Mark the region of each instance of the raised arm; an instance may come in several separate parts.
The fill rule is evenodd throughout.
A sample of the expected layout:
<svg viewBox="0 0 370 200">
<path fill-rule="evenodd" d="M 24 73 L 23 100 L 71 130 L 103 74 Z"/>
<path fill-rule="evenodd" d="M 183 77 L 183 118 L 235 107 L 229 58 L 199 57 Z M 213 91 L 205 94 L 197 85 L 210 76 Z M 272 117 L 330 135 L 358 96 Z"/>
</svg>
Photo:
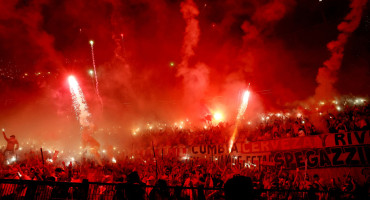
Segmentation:
<svg viewBox="0 0 370 200">
<path fill-rule="evenodd" d="M 6 136 L 4 129 L 3 131 L 3 135 L 5 140 L 8 141 L 9 140 Z"/>
<path fill-rule="evenodd" d="M 298 180 L 299 173 L 299 169 L 297 166 L 295 177 L 293 183 L 293 184 L 297 182 Z"/>
<path fill-rule="evenodd" d="M 282 173 L 283 169 L 283 165 L 282 165 L 278 173 L 278 177 L 280 177 Z"/>
<path fill-rule="evenodd" d="M 351 178 L 351 182 L 353 186 L 352 190 L 349 192 L 354 192 L 356 189 L 356 185 L 352 177 Z"/>
</svg>

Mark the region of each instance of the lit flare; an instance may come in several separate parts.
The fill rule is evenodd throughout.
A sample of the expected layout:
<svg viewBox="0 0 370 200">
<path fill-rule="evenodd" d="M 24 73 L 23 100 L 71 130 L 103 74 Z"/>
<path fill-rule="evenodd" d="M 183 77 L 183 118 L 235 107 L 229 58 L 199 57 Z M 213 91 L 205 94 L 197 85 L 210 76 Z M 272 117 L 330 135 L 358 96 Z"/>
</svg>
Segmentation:
<svg viewBox="0 0 370 200">
<path fill-rule="evenodd" d="M 231 138 L 229 144 L 229 153 L 231 153 L 231 150 L 233 146 L 234 142 L 238 132 L 238 127 L 240 123 L 240 120 L 244 114 L 247 108 L 250 94 L 249 90 L 246 90 L 243 95 L 242 102 L 239 109 L 236 121 L 236 124 Z"/>
</svg>

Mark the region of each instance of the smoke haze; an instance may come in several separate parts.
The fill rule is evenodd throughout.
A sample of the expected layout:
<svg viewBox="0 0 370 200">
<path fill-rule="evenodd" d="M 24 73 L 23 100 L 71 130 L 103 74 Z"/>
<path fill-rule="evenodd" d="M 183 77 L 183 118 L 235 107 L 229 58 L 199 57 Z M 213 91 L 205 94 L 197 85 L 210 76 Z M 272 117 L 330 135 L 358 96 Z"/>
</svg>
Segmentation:
<svg viewBox="0 0 370 200">
<path fill-rule="evenodd" d="M 0 126 L 4 126 L 9 134 L 15 134 L 20 142 L 42 138 L 47 142 L 64 147 L 79 147 L 80 129 L 74 113 L 67 78 L 71 73 L 75 76 L 84 94 L 91 113 L 91 119 L 95 125 L 95 137 L 102 145 L 129 145 L 132 129 L 154 122 L 174 122 L 188 118 L 195 123 L 211 112 L 222 111 L 227 119 L 235 120 L 242 93 L 251 82 L 251 95 L 245 116 L 252 116 L 265 110 L 284 109 L 298 101 L 303 101 L 313 96 L 318 99 L 349 93 L 365 95 L 369 92 L 368 76 L 370 51 L 367 46 L 369 31 L 369 4 L 364 0 L 339 2 L 332 0 L 322 1 L 268 0 L 264 1 L 222 0 L 209 1 L 187 0 L 180 1 L 172 0 L 111 0 L 51 1 L 41 0 L 21 1 L 4 1 L 0 6 L 0 58 L 2 66 L 8 65 L 15 66 L 21 80 L 0 80 Z M 88 72 L 93 68 L 89 40 L 93 40 L 99 88 L 104 104 L 102 109 L 96 95 L 94 79 Z M 345 75 L 350 73 L 355 80 Z"/>
</svg>

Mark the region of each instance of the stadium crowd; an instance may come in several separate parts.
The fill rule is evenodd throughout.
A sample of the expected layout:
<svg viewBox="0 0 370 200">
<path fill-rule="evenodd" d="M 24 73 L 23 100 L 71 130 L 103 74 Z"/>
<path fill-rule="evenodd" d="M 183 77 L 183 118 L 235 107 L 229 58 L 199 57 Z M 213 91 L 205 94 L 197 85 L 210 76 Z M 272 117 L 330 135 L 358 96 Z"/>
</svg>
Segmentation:
<svg viewBox="0 0 370 200">
<path fill-rule="evenodd" d="M 223 162 L 214 162 L 209 159 L 182 159 L 162 155 L 161 158 L 145 155 L 124 155 L 116 160 L 104 159 L 99 164 L 92 159 L 82 155 L 80 159 L 68 163 L 56 158 L 48 158 L 48 162 L 40 154 L 33 151 L 22 151 L 21 159 L 15 159 L 10 164 L 7 156 L 7 147 L 1 156 L 0 179 L 12 179 L 42 181 L 81 183 L 86 179 L 90 182 L 95 182 L 104 184 L 115 183 L 125 183 L 128 189 L 124 192 L 124 197 L 128 199 L 233 199 L 238 192 L 235 182 L 240 182 L 246 186 L 238 191 L 247 198 L 258 199 L 360 199 L 360 195 L 369 195 L 370 177 L 366 177 L 365 184 L 358 184 L 356 177 L 352 177 L 350 173 L 341 174 L 328 180 L 301 168 L 293 172 L 276 166 L 263 165 L 257 166 L 253 165 L 243 166 L 234 165 L 230 159 Z M 360 106 L 345 106 L 343 109 L 325 113 L 317 112 L 315 118 L 309 118 L 315 115 L 307 111 L 299 115 L 292 115 L 268 114 L 263 116 L 257 125 L 253 126 L 248 122 L 240 128 L 238 141 L 249 141 L 277 139 L 287 137 L 300 137 L 324 133 L 332 133 L 352 131 L 369 130 L 369 105 L 365 102 Z M 226 122 L 197 129 L 172 127 L 157 130 L 151 129 L 143 130 L 134 137 L 134 145 L 145 147 L 150 147 L 153 139 L 157 145 L 219 144 L 227 143 L 230 136 L 223 133 L 231 128 Z M 106 185 L 98 185 L 89 189 L 89 196 L 94 195 L 94 199 L 112 199 L 118 195 L 119 188 Z M 14 199 L 14 195 L 24 196 L 28 187 L 0 182 L 0 199 Z M 64 188 L 56 187 L 50 187 L 50 197 L 67 198 L 79 191 L 70 187 Z M 4 132 L 4 137 L 13 149 L 18 143 L 14 136 L 7 138 Z M 305 192 L 289 191 L 289 190 L 300 190 Z M 133 189 L 130 185 L 138 186 Z M 322 130 L 322 123 L 326 130 Z M 321 124 L 316 126 L 315 122 Z M 201 188 L 212 188 L 205 190 Z"/>
<path fill-rule="evenodd" d="M 237 142 L 265 140 L 277 139 L 291 137 L 298 137 L 314 135 L 325 133 L 333 133 L 354 131 L 369 130 L 369 104 L 365 101 L 358 105 L 351 105 L 348 103 L 342 107 L 337 106 L 337 104 L 326 105 L 322 105 L 318 108 L 312 110 L 308 109 L 303 109 L 293 114 L 280 112 L 276 113 L 261 114 L 258 118 L 253 121 L 246 121 L 239 128 Z M 170 146 L 183 145 L 187 146 L 205 144 L 227 144 L 234 127 L 233 125 L 226 122 L 221 122 L 214 125 L 209 118 L 203 127 L 192 127 L 183 122 L 173 126 L 163 126 L 156 128 L 151 127 L 135 132 L 134 143 L 135 146 L 141 146 L 146 147 L 151 146 L 152 141 L 161 146 Z"/>
<path fill-rule="evenodd" d="M 323 179 L 316 174 L 311 174 L 299 169 L 293 172 L 273 166 L 251 167 L 242 168 L 226 163 L 220 165 L 205 159 L 199 159 L 191 161 L 180 161 L 175 158 L 166 157 L 155 162 L 152 158 L 148 158 L 144 163 L 142 159 L 133 159 L 127 158 L 116 163 L 105 161 L 101 166 L 92 161 L 84 159 L 80 162 L 66 164 L 48 163 L 43 163 L 35 156 L 21 162 L 1 168 L 0 179 L 13 179 L 58 182 L 82 183 L 85 178 L 90 182 L 109 183 L 126 183 L 129 189 L 131 184 L 138 187 L 134 190 L 125 191 L 126 198 L 133 199 L 227 199 L 228 183 L 241 177 L 247 177 L 247 184 L 242 191 L 249 195 L 254 195 L 253 199 L 358 199 L 356 195 L 368 194 L 370 181 L 369 176 L 365 185 L 359 185 L 355 179 L 350 173 L 339 175 L 328 180 Z M 117 188 L 112 188 L 107 185 L 100 185 L 89 189 L 89 195 L 97 197 L 96 199 L 113 199 L 113 196 L 118 195 Z M 7 184 L 1 184 L 0 193 L 4 199 L 12 199 L 12 195 L 17 194 L 25 195 L 25 188 L 11 187 Z M 75 192 L 69 188 L 50 187 L 50 197 L 68 198 Z M 273 190 L 306 190 L 306 192 L 278 191 Z M 195 187 L 191 189 L 179 189 L 180 187 Z M 198 190 L 203 188 L 211 188 L 214 190 Z M 153 188 L 144 186 L 158 186 Z M 173 187 L 167 186 L 179 186 L 179 188 Z M 259 189 L 271 189 L 269 191 Z"/>
</svg>

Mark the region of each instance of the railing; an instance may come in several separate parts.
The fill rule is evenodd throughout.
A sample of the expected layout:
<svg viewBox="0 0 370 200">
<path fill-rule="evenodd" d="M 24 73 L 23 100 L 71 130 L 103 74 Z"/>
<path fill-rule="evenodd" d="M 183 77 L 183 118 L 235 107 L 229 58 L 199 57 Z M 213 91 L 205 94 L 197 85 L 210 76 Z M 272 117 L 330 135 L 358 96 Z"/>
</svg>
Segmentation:
<svg viewBox="0 0 370 200">
<path fill-rule="evenodd" d="M 17 180 L 5 179 L 0 179 L 0 200 L 37 200 L 62 199 L 101 200 L 106 200 L 125 199 L 129 200 L 164 199 L 181 199 L 208 200 L 225 199 L 223 188 L 184 187 L 178 186 L 149 186 L 138 184 L 114 183 L 103 183 L 89 182 L 85 179 L 82 183 L 60 182 L 38 181 Z M 369 199 L 369 191 L 359 192 L 325 191 L 309 190 L 292 190 L 270 189 L 255 189 L 252 194 L 247 194 L 246 199 L 292 199 L 290 200 L 300 199 Z"/>
<path fill-rule="evenodd" d="M 89 189 L 89 185 L 86 181 L 83 183 L 58 182 L 40 181 L 18 180 L 4 179 L 0 179 L 0 200 L 15 199 L 21 199 L 19 200 L 28 199 L 35 199 L 39 200 L 48 199 L 87 199 L 86 195 Z"/>
</svg>

